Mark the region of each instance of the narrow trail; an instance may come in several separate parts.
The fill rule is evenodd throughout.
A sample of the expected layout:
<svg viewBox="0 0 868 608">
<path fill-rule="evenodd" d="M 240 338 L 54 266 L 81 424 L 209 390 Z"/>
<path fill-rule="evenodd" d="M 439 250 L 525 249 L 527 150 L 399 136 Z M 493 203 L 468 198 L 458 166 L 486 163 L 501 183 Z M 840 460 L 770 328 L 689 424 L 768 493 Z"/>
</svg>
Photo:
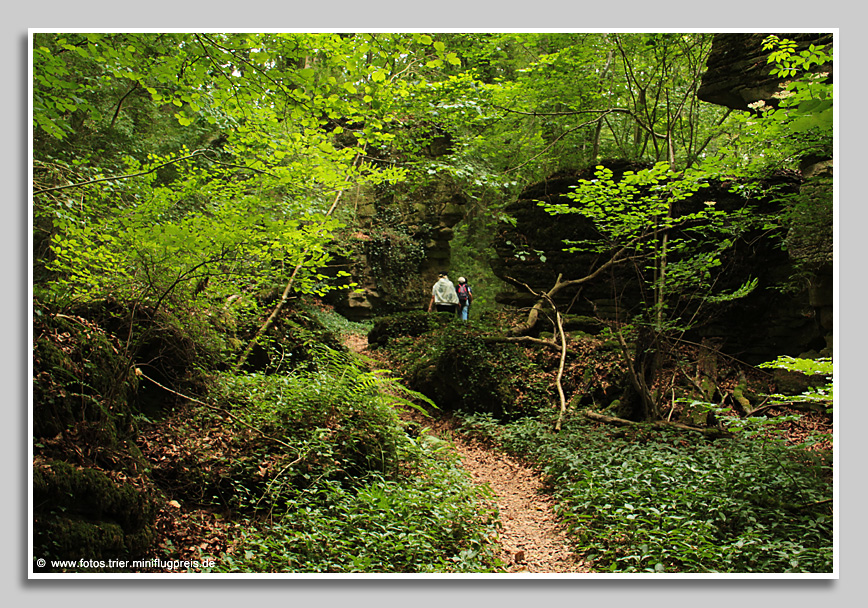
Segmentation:
<svg viewBox="0 0 868 608">
<path fill-rule="evenodd" d="M 478 485 L 488 485 L 494 494 L 494 502 L 499 512 L 502 528 L 499 538 L 502 549 L 501 558 L 510 573 L 587 573 L 591 570 L 572 553 L 564 528 L 555 515 L 553 498 L 543 492 L 543 483 L 538 473 L 514 458 L 474 441 L 467 440 L 452 432 L 452 423 L 442 420 L 434 424 L 428 423 L 436 434 L 447 437 L 454 445 L 473 481 Z"/>
<path fill-rule="evenodd" d="M 509 573 L 587 573 L 591 570 L 571 552 L 564 528 L 555 515 L 553 498 L 543 492 L 543 483 L 538 473 L 514 458 L 474 441 L 467 440 L 455 432 L 453 422 L 447 419 L 433 420 L 417 418 L 414 412 L 411 417 L 435 434 L 452 442 L 471 478 L 478 485 L 488 485 L 492 492 L 502 525 L 499 541 L 502 548 L 501 558 Z M 361 336 L 354 336 L 346 345 L 360 353 L 366 351 L 367 343 Z"/>
<path fill-rule="evenodd" d="M 572 554 L 563 527 L 556 519 L 551 498 L 540 493 L 542 483 L 536 473 L 506 456 L 494 454 L 490 451 L 457 440 L 456 446 L 463 457 L 466 466 L 475 482 L 488 484 L 493 490 L 503 526 L 500 540 L 503 548 L 502 558 L 509 572 L 554 573 L 571 573 L 590 572 L 588 568 Z"/>
</svg>

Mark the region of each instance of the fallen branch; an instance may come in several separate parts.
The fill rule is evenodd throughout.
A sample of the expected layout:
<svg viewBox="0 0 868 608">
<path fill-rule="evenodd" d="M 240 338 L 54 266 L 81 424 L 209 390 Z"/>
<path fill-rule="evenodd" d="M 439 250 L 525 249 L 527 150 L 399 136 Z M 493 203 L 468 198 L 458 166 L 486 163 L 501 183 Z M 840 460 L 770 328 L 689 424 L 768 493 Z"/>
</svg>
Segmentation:
<svg viewBox="0 0 868 608">
<path fill-rule="evenodd" d="M 661 420 L 650 422 L 638 422 L 616 417 L 608 416 L 587 409 L 582 411 L 582 415 L 589 419 L 604 423 L 622 426 L 650 426 L 657 429 L 670 428 L 698 432 L 711 437 L 732 437 L 732 433 L 713 427 L 703 428 L 665 420 Z"/>
<path fill-rule="evenodd" d="M 562 380 L 564 371 L 567 347 L 565 334 L 563 329 L 562 314 L 555 308 L 558 333 L 561 340 L 561 349 L 558 373 L 556 377 L 556 385 L 559 393 L 560 403 L 561 404 L 559 416 L 554 430 L 558 433 L 561 429 L 566 410 L 566 403 L 565 396 L 562 384 Z M 553 308 L 555 304 L 549 300 Z"/>
<path fill-rule="evenodd" d="M 775 404 L 763 405 L 771 399 L 768 396 L 758 407 L 749 412 L 745 412 L 744 418 L 749 418 L 755 416 L 760 413 L 767 410 L 775 407 L 780 404 Z"/>
<path fill-rule="evenodd" d="M 482 342 L 489 343 L 512 343 L 525 344 L 544 347 L 561 352 L 561 346 L 552 340 L 548 340 L 529 336 L 499 336 L 497 337 L 484 337 Z M 578 352 L 571 349 L 567 349 L 567 354 L 578 356 Z"/>
</svg>

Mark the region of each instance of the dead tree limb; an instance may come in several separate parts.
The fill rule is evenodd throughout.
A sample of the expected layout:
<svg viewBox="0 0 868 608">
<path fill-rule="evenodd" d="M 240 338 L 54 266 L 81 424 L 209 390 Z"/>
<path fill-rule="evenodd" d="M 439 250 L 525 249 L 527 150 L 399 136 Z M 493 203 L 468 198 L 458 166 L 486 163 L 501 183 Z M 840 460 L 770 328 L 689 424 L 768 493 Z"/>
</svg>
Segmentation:
<svg viewBox="0 0 868 608">
<path fill-rule="evenodd" d="M 562 316 L 560 312 L 549 294 L 554 291 L 561 282 L 562 274 L 559 274 L 556 280 L 554 288 L 548 293 L 537 293 L 531 287 L 524 283 L 520 283 L 526 289 L 535 296 L 540 298 L 538 304 L 543 302 L 547 303 L 555 313 L 556 323 L 556 335 L 560 340 L 560 356 L 558 372 L 556 378 L 556 385 L 558 392 L 560 403 L 559 415 L 555 427 L 556 432 L 560 431 L 566 411 L 566 401 L 565 394 L 563 389 L 562 380 L 567 352 L 566 339 L 563 327 Z M 538 306 L 537 313 L 541 310 L 542 306 Z"/>
<path fill-rule="evenodd" d="M 796 507 L 792 510 L 802 510 L 819 506 L 832 503 L 834 499 L 826 499 L 820 501 Z"/>
<path fill-rule="evenodd" d="M 143 373 L 139 367 L 135 367 L 135 374 L 145 379 L 162 389 L 184 399 L 224 414 L 237 422 L 255 432 L 264 438 L 280 444 L 292 450 L 297 448 L 277 438 L 269 435 L 265 433 L 260 429 L 248 423 L 227 410 L 218 406 L 213 405 L 193 397 L 178 392 L 164 385 Z M 299 460 L 291 464 L 296 464 Z"/>
<path fill-rule="evenodd" d="M 561 341 L 561 349 L 558 373 L 556 377 L 556 385 L 558 390 L 560 401 L 560 410 L 558 419 L 555 426 L 555 431 L 558 432 L 561 430 L 562 424 L 566 411 L 566 400 L 562 384 L 562 380 L 564 371 L 567 347 L 565 334 L 563 329 L 562 314 L 554 307 L 554 303 L 549 300 L 555 309 L 558 333 Z"/>
<path fill-rule="evenodd" d="M 562 273 L 558 277 L 554 286 L 544 294 L 539 294 L 531 289 L 525 284 L 508 275 L 503 278 L 507 281 L 525 288 L 538 297 L 538 300 L 530 310 L 526 322 L 512 329 L 512 334 L 521 335 L 529 333 L 536 325 L 539 315 L 546 303 L 545 297 L 552 299 L 565 288 L 581 286 L 596 279 L 604 272 L 614 266 L 643 257 L 629 255 L 635 246 L 644 241 L 688 226 L 697 223 L 698 220 L 691 219 L 677 224 L 660 227 L 641 234 L 634 237 L 613 253 L 609 259 L 585 276 L 576 279 L 562 280 Z"/>
<path fill-rule="evenodd" d="M 587 409 L 582 411 L 582 415 L 587 418 L 595 421 L 622 426 L 640 426 L 644 425 L 659 429 L 666 428 L 671 428 L 702 433 L 703 435 L 711 437 L 732 437 L 732 434 L 715 427 L 710 427 L 706 428 L 682 424 L 680 423 L 662 420 L 646 423 L 629 420 L 597 413 Z"/>
</svg>

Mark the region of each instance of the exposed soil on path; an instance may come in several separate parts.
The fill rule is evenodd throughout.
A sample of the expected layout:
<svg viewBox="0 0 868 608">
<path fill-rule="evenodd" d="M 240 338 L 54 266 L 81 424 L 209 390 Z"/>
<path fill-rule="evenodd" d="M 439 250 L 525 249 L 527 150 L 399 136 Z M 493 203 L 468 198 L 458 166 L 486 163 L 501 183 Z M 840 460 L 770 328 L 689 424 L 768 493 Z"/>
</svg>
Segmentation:
<svg viewBox="0 0 868 608">
<path fill-rule="evenodd" d="M 502 550 L 501 558 L 509 573 L 586 573 L 591 571 L 571 550 L 563 526 L 554 514 L 554 500 L 543 492 L 543 483 L 538 473 L 520 461 L 478 442 L 469 440 L 454 431 L 454 422 L 447 418 L 435 420 L 417 418 L 415 412 L 408 415 L 437 435 L 449 440 L 453 443 L 472 479 L 478 485 L 487 484 L 493 492 L 495 505 L 499 511 L 502 527 L 499 539 Z M 355 336 L 346 345 L 358 352 L 365 352 L 367 344 L 363 337 Z"/>
<path fill-rule="evenodd" d="M 454 445 L 475 484 L 487 484 L 493 492 L 495 505 L 499 511 L 502 527 L 499 539 L 502 549 L 501 558 L 510 573 L 586 573 L 591 571 L 571 550 L 564 529 L 554 513 L 554 499 L 543 491 L 543 484 L 537 472 L 519 461 L 478 442 L 466 439 L 452 432 L 453 423 L 446 419 L 432 424 L 429 420 L 425 421 L 436 434 L 446 436 Z"/>
</svg>

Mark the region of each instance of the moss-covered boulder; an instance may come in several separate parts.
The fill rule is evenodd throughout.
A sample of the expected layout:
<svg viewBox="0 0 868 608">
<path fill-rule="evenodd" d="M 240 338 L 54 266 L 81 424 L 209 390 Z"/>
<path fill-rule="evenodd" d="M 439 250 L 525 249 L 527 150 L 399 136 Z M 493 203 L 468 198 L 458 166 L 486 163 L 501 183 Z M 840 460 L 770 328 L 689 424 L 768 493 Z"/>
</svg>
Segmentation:
<svg viewBox="0 0 868 608">
<path fill-rule="evenodd" d="M 101 427 L 106 440 L 114 442 L 119 434 L 129 433 L 131 429 L 131 412 L 129 403 L 137 388 L 136 378 L 113 336 L 86 317 L 51 313 L 39 309 L 34 324 L 33 364 L 33 435 L 38 438 L 54 436 L 82 422 L 97 424 Z"/>
<path fill-rule="evenodd" d="M 367 336 L 369 345 L 386 346 L 390 340 L 401 337 L 417 337 L 435 329 L 440 328 L 455 319 L 455 315 L 447 313 L 430 313 L 423 311 L 408 311 L 376 318 L 372 327 Z"/>
<path fill-rule="evenodd" d="M 157 507 L 157 494 L 148 488 L 147 482 L 141 478 L 133 480 L 120 477 L 113 479 L 106 472 L 93 468 L 76 466 L 66 462 L 56 460 L 37 463 L 33 469 L 34 540 L 34 557 L 50 560 L 87 560 L 134 559 L 145 555 L 157 537 L 155 526 Z M 95 569 L 88 567 L 81 570 L 91 572 Z"/>
<path fill-rule="evenodd" d="M 442 409 L 466 412 L 488 413 L 505 420 L 530 412 L 532 408 L 548 402 L 550 393 L 546 376 L 526 355 L 524 350 L 515 344 L 493 340 L 477 328 L 454 320 L 454 316 L 443 313 L 427 315 L 428 330 L 424 330 L 426 322 L 423 317 L 408 317 L 404 326 L 396 322 L 390 337 L 386 340 L 390 361 L 409 387 L 428 396 Z M 389 327 L 384 326 L 380 329 L 384 334 Z"/>
<path fill-rule="evenodd" d="M 70 560 L 94 560 L 125 559 L 144 554 L 156 539 L 155 523 L 157 494 L 152 484 L 144 475 L 149 466 L 136 443 L 136 400 L 140 381 L 125 343 L 105 327 L 99 315 L 85 316 L 86 310 L 60 312 L 37 306 L 34 322 L 33 360 L 33 423 L 34 453 L 33 476 L 33 537 L 35 558 Z M 111 318 L 104 305 L 97 308 Z M 89 566 L 83 569 L 91 573 L 95 567 Z"/>
</svg>

